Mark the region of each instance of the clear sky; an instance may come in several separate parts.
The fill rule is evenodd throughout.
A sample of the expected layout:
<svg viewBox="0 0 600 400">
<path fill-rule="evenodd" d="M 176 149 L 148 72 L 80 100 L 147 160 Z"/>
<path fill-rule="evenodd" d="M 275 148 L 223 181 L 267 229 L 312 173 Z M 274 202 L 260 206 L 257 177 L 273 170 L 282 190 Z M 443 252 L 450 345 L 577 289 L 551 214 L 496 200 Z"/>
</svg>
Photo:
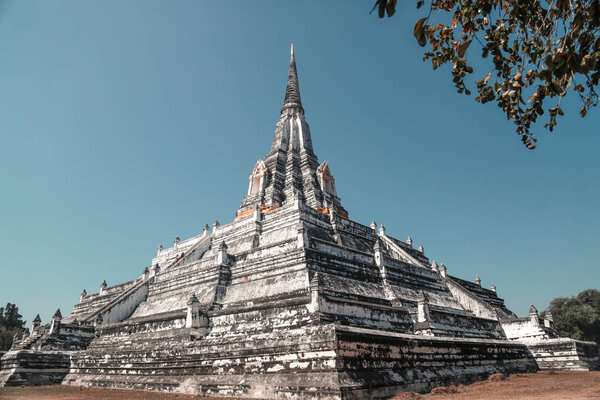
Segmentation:
<svg viewBox="0 0 600 400">
<path fill-rule="evenodd" d="M 284 95 L 290 42 L 294 41 L 303 103 L 319 160 L 328 160 L 342 201 L 351 218 L 367 225 L 373 218 L 401 240 L 411 234 L 416 246 L 423 243 L 426 255 L 447 265 L 449 273 L 470 280 L 478 273 L 485 288 L 495 283 L 510 308 L 523 316 L 532 302 L 542 311 L 553 297 L 574 295 L 583 289 L 600 286 L 600 157 L 599 114 L 595 109 L 583 120 L 578 117 L 579 100 L 570 97 L 555 134 L 539 129 L 539 148 L 527 151 L 498 107 L 455 93 L 448 68 L 433 72 L 412 35 L 414 24 L 424 13 L 410 1 L 401 3 L 396 17 L 382 20 L 368 14 L 373 1 L 260 1 L 1 1 L 0 15 L 0 303 L 15 302 L 29 324 L 36 312 L 47 322 L 57 306 L 68 315 L 83 289 L 95 293 L 104 278 L 110 285 L 136 278 L 149 263 L 159 243 L 170 246 L 176 234 L 183 239 L 200 233 L 205 223 L 231 223 L 248 186 L 248 177 L 257 159 L 268 153 Z M 490 71 L 484 63 L 478 80 Z M 474 43 L 469 51 L 480 54 Z"/>
</svg>

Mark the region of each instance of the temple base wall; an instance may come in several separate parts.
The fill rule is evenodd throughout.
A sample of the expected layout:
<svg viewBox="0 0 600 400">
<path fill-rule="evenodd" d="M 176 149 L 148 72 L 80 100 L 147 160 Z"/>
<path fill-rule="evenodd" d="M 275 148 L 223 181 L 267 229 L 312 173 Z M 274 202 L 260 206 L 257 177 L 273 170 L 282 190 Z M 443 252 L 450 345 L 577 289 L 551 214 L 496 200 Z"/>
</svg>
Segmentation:
<svg viewBox="0 0 600 400">
<path fill-rule="evenodd" d="M 600 346 L 593 342 L 588 342 L 580 341 L 568 338 L 559 338 L 536 341 L 526 342 L 527 347 L 536 360 L 538 367 L 542 370 L 582 370 L 587 371 L 596 370 L 600 370 Z"/>
<path fill-rule="evenodd" d="M 71 365 L 70 356 L 70 352 L 53 351 L 19 350 L 5 353 L 0 359 L 0 386 L 44 385 L 61 383 L 69 371 Z"/>
<path fill-rule="evenodd" d="M 244 335 L 243 337 L 181 341 L 185 336 L 180 334 L 170 337 L 148 336 L 144 339 L 137 336 L 100 338 L 85 351 L 75 353 L 71 370 L 64 383 L 76 385 L 152 390 L 209 395 L 255 398 L 324 399 L 343 400 L 388 397 L 400 391 L 413 391 L 426 392 L 437 386 L 472 382 L 483 379 L 494 373 L 532 372 L 537 370 L 537 364 L 523 343 L 483 339 L 441 338 L 389 333 L 381 331 L 328 324 L 319 326 L 308 326 L 286 331 Z M 148 341 L 162 340 L 162 350 L 148 350 Z"/>
<path fill-rule="evenodd" d="M 524 344 L 494 340 L 439 337 L 421 337 L 413 335 L 388 333 L 341 326 L 338 330 L 338 355 L 342 398 L 348 400 L 389 397 L 401 391 L 429 392 L 433 387 L 470 383 L 487 378 L 490 374 L 501 373 L 534 372 L 538 370 L 535 361 Z"/>
</svg>

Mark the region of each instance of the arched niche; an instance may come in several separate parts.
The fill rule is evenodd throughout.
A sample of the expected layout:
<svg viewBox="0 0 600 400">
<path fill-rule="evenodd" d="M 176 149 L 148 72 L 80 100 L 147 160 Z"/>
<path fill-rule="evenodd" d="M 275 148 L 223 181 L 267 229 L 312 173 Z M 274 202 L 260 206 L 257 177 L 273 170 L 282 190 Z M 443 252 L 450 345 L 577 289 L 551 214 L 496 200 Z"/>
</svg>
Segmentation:
<svg viewBox="0 0 600 400">
<path fill-rule="evenodd" d="M 256 194 L 263 193 L 265 188 L 267 173 L 268 170 L 266 165 L 263 160 L 258 160 L 249 178 L 249 184 L 248 195 L 252 195 Z"/>
<path fill-rule="evenodd" d="M 335 186 L 335 179 L 331 173 L 327 162 L 323 162 L 317 169 L 317 176 L 321 189 L 324 194 L 328 194 L 332 196 L 337 196 Z"/>
</svg>

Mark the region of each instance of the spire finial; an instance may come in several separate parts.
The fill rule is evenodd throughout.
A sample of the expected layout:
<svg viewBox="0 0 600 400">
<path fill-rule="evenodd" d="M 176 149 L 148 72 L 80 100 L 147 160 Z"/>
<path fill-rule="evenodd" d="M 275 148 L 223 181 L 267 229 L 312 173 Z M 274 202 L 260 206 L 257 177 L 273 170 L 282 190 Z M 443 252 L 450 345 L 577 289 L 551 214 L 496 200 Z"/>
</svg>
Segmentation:
<svg viewBox="0 0 600 400">
<path fill-rule="evenodd" d="M 294 107 L 299 109 L 303 112 L 299 88 L 297 71 L 296 67 L 293 43 L 291 45 L 290 66 L 289 68 L 287 84 L 284 102 L 282 109 L 282 114 L 285 109 Z"/>
</svg>

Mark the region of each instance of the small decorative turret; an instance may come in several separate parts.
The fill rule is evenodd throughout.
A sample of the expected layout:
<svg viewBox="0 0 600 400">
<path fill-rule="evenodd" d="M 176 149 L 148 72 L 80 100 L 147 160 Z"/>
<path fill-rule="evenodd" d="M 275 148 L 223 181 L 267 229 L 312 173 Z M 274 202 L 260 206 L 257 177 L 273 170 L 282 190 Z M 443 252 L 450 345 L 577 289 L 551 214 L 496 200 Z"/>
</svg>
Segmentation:
<svg viewBox="0 0 600 400">
<path fill-rule="evenodd" d="M 41 324 L 41 319 L 39 314 L 37 314 L 34 318 L 32 322 L 32 333 L 36 334 Z"/>
<path fill-rule="evenodd" d="M 186 304 L 189 306 L 191 305 L 198 304 L 198 305 L 200 304 L 198 299 L 195 293 L 193 291 L 190 296 L 189 296 Z"/>
<path fill-rule="evenodd" d="M 538 315 L 538 311 L 536 307 L 532 304 L 531 303 L 529 310 L 529 314 L 531 315 L 533 314 Z"/>
<path fill-rule="evenodd" d="M 475 278 L 475 283 L 479 286 L 481 286 L 481 280 L 479 276 L 477 274 Z"/>
<path fill-rule="evenodd" d="M 194 334 L 202 336 L 206 335 L 208 332 L 208 326 L 209 322 L 207 314 L 201 310 L 201 305 L 199 300 L 194 292 L 192 292 L 188 299 L 187 304 L 186 324 L 186 328 L 194 329 Z"/>
<path fill-rule="evenodd" d="M 430 320 L 430 316 L 428 304 L 428 299 L 424 292 L 420 292 L 416 298 L 417 302 L 417 322 L 426 322 Z"/>
<path fill-rule="evenodd" d="M 21 339 L 20 337 L 19 339 L 19 334 L 20 333 L 16 332 L 13 337 L 11 348 L 13 348 L 18 344 L 20 343 Z"/>
<path fill-rule="evenodd" d="M 386 234 L 386 229 L 382 223 L 379 228 L 379 234 L 385 236 Z"/>
<path fill-rule="evenodd" d="M 58 334 L 60 330 L 60 326 L 62 318 L 62 315 L 60 309 L 57 309 L 55 313 L 53 315 L 50 330 L 50 334 Z"/>
<path fill-rule="evenodd" d="M 160 269 L 160 267 L 158 263 L 157 263 L 150 268 L 151 275 L 155 275 L 159 273 Z"/>
<path fill-rule="evenodd" d="M 436 261 L 434 260 L 432 264 L 431 265 L 431 269 L 435 272 L 439 272 L 438 267 L 438 265 Z"/>
<path fill-rule="evenodd" d="M 21 340 L 25 340 L 26 339 L 30 336 L 30 332 L 29 328 L 27 328 L 23 331 L 22 338 Z"/>
<path fill-rule="evenodd" d="M 177 248 L 179 247 L 180 241 L 181 241 L 179 236 L 176 236 L 174 239 L 174 248 L 178 249 Z"/>
<path fill-rule="evenodd" d="M 227 252 L 228 247 L 227 246 L 224 240 L 219 245 L 217 251 L 217 264 L 221 265 L 222 264 L 226 264 L 228 259 Z"/>
<path fill-rule="evenodd" d="M 163 249 L 163 245 L 161 244 L 160 243 L 157 249 L 157 255 L 158 257 L 161 253 Z"/>
<path fill-rule="evenodd" d="M 447 276 L 447 269 L 444 263 L 443 262 L 440 266 L 440 273 L 443 278 L 446 278 Z"/>
<path fill-rule="evenodd" d="M 377 238 L 375 241 L 373 249 L 374 251 L 375 264 L 381 267 L 383 264 L 383 252 L 381 244 L 381 239 Z"/>
<path fill-rule="evenodd" d="M 424 248 L 421 244 L 418 249 L 418 251 L 424 254 Z"/>
<path fill-rule="evenodd" d="M 150 272 L 148 267 L 146 266 L 143 270 L 141 276 L 142 279 L 146 279 L 150 276 Z"/>
<path fill-rule="evenodd" d="M 103 295 L 107 287 L 106 279 L 105 281 L 104 279 L 100 286 L 100 290 L 99 294 L 102 295 Z"/>
<path fill-rule="evenodd" d="M 220 226 L 220 224 L 218 220 L 214 220 L 216 221 L 213 224 L 213 234 L 216 234 Z"/>
<path fill-rule="evenodd" d="M 210 228 L 208 224 L 205 224 L 203 231 L 203 237 L 206 237 L 210 235 Z"/>
<path fill-rule="evenodd" d="M 308 307 L 311 312 L 318 312 L 320 308 L 319 289 L 319 273 L 315 272 L 311 280 L 310 281 L 309 286 L 311 294 L 311 302 Z"/>
<path fill-rule="evenodd" d="M 550 310 L 548 309 L 545 314 L 544 321 L 544 326 L 548 328 L 553 329 L 554 327 L 554 322 L 552 314 Z"/>
<path fill-rule="evenodd" d="M 491 287 L 492 292 L 497 293 L 496 287 L 495 284 L 492 284 Z"/>
<path fill-rule="evenodd" d="M 376 232 L 377 228 L 377 225 L 375 221 L 373 219 L 370 225 L 371 229 L 375 230 Z"/>
<path fill-rule="evenodd" d="M 200 308 L 200 303 L 195 293 L 192 292 L 187 301 L 186 328 L 197 328 L 199 321 L 198 316 L 198 312 Z"/>
<path fill-rule="evenodd" d="M 529 309 L 529 314 L 530 320 L 532 325 L 537 326 L 539 325 L 539 317 L 537 308 L 532 304 Z"/>
<path fill-rule="evenodd" d="M 86 297 L 87 296 L 87 292 L 85 288 L 84 288 L 82 292 L 81 293 L 80 298 L 80 302 L 82 302 Z"/>
<path fill-rule="evenodd" d="M 409 235 L 406 241 L 407 245 L 412 248 L 413 242 L 412 238 Z"/>
</svg>

